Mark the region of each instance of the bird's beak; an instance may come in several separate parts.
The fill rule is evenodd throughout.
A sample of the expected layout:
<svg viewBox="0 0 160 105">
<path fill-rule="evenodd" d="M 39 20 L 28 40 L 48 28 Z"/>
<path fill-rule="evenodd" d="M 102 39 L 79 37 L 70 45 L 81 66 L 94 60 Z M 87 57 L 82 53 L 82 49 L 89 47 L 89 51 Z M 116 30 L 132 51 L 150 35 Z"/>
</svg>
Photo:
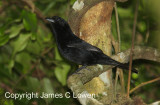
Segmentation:
<svg viewBox="0 0 160 105">
<path fill-rule="evenodd" d="M 55 21 L 51 18 L 45 18 L 47 21 L 52 22 L 54 23 Z"/>
</svg>

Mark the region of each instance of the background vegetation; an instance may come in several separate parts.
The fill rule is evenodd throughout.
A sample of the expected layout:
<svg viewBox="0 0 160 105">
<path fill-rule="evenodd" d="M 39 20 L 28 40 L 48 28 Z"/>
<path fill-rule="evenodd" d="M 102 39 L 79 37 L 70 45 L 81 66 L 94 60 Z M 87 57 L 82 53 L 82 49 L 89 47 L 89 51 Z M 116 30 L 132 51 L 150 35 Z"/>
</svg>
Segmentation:
<svg viewBox="0 0 160 105">
<path fill-rule="evenodd" d="M 67 98 L 37 99 L 30 99 L 32 100 L 24 99 L 20 100 L 6 99 L 3 94 L 7 91 L 15 93 L 35 92 L 42 93 L 40 92 L 53 93 L 64 93 L 70 91 L 66 85 L 66 80 L 68 75 L 71 71 L 76 69 L 76 66 L 67 62 L 60 56 L 56 46 L 54 37 L 53 37 L 48 25 L 45 20 L 45 17 L 50 17 L 55 15 L 60 16 L 66 19 L 68 14 L 69 9 L 75 0 L 29 0 L 1 0 L 0 3 L 0 104 L 3 103 L 2 105 L 65 105 L 77 105 L 79 104 L 77 100 L 72 98 Z M 136 35 L 136 39 L 135 43 L 138 45 L 149 46 L 160 49 L 160 29 L 160 21 L 159 19 L 160 15 L 158 12 L 160 8 L 159 7 L 160 2 L 157 0 L 140 0 L 140 3 L 138 11 L 137 30 Z M 121 41 L 121 49 L 124 50 L 130 48 L 131 44 L 131 38 L 133 22 L 135 6 L 135 0 L 129 0 L 128 2 L 122 3 L 117 3 L 120 23 Z M 132 75 L 132 88 L 138 85 L 143 82 L 159 77 L 160 71 L 160 67 L 158 63 L 142 60 L 132 62 L 141 72 L 137 75 Z M 141 97 L 146 103 L 150 103 L 160 99 L 160 81 L 147 85 L 135 91 L 132 96 L 136 95 Z M 113 11 L 112 22 L 112 31 L 113 35 L 117 40 L 116 29 L 116 24 L 114 12 Z M 127 82 L 127 73 L 125 73 L 126 79 Z"/>
</svg>

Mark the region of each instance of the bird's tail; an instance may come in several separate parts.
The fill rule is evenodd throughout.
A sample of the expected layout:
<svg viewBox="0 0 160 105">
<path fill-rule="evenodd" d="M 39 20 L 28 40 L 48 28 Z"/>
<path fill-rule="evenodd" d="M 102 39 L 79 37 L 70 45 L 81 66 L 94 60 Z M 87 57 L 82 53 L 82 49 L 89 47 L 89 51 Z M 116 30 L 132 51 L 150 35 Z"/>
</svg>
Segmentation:
<svg viewBox="0 0 160 105">
<path fill-rule="evenodd" d="M 100 64 L 108 65 L 112 65 L 116 67 L 118 67 L 122 69 L 129 70 L 129 64 L 124 64 L 119 62 L 115 60 L 114 60 L 108 56 L 105 55 L 101 57 L 103 58 L 100 60 L 99 61 Z M 132 66 L 132 72 L 137 73 L 139 72 L 134 68 Z"/>
<path fill-rule="evenodd" d="M 122 69 L 129 70 L 129 65 L 128 64 L 124 64 L 117 62 L 120 63 L 116 66 Z M 131 68 L 132 72 L 137 73 L 139 72 L 134 68 L 132 66 L 132 70 Z"/>
</svg>

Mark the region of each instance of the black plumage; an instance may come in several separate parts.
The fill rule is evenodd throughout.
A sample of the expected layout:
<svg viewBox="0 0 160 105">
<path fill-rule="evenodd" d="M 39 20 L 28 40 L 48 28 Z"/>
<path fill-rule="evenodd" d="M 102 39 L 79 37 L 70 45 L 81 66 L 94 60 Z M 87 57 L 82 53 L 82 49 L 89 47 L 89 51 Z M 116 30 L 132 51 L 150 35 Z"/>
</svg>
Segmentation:
<svg viewBox="0 0 160 105">
<path fill-rule="evenodd" d="M 81 70 L 81 69 L 91 65 L 101 64 L 104 65 L 111 65 L 124 69 L 128 70 L 129 68 L 130 67 L 126 64 L 123 64 L 119 62 L 114 60 L 108 56 L 103 53 L 100 49 L 86 42 L 75 35 L 73 33 L 68 23 L 63 19 L 57 16 L 55 16 L 51 18 L 46 18 L 51 24 L 51 29 L 55 37 L 57 44 L 59 50 L 62 56 L 68 60 L 73 62 L 79 65 L 83 65 L 77 71 Z M 137 73 L 137 70 L 133 68 L 132 67 L 132 71 Z"/>
</svg>

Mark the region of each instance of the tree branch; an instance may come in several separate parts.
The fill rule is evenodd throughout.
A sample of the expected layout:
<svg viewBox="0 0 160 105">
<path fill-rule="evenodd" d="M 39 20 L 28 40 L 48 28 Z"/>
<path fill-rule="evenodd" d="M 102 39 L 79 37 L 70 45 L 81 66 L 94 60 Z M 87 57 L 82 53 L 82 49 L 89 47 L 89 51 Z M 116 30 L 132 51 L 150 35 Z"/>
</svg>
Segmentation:
<svg viewBox="0 0 160 105">
<path fill-rule="evenodd" d="M 90 71 L 86 70 L 87 69 L 81 70 L 81 73 L 83 74 L 72 75 L 68 78 L 67 83 L 68 81 L 68 86 L 75 94 L 76 95 L 85 91 L 85 88 L 83 86 L 85 83 L 91 80 L 93 79 L 91 78 L 97 77 L 104 72 L 112 68 L 113 68 L 113 66 L 107 65 L 106 64 L 103 68 L 92 66 L 88 67 L 88 69 L 92 69 Z M 151 60 L 152 61 L 159 62 L 160 64 L 160 51 L 157 50 L 157 49 L 149 47 L 139 46 L 134 46 L 136 47 L 132 50 L 137 53 L 134 53 L 133 58 L 134 60 L 139 59 Z M 120 62 L 125 63 L 129 62 L 130 53 L 130 49 L 129 49 L 125 51 L 117 54 L 118 55 L 110 56 L 114 59 L 118 61 L 122 61 Z"/>
</svg>

